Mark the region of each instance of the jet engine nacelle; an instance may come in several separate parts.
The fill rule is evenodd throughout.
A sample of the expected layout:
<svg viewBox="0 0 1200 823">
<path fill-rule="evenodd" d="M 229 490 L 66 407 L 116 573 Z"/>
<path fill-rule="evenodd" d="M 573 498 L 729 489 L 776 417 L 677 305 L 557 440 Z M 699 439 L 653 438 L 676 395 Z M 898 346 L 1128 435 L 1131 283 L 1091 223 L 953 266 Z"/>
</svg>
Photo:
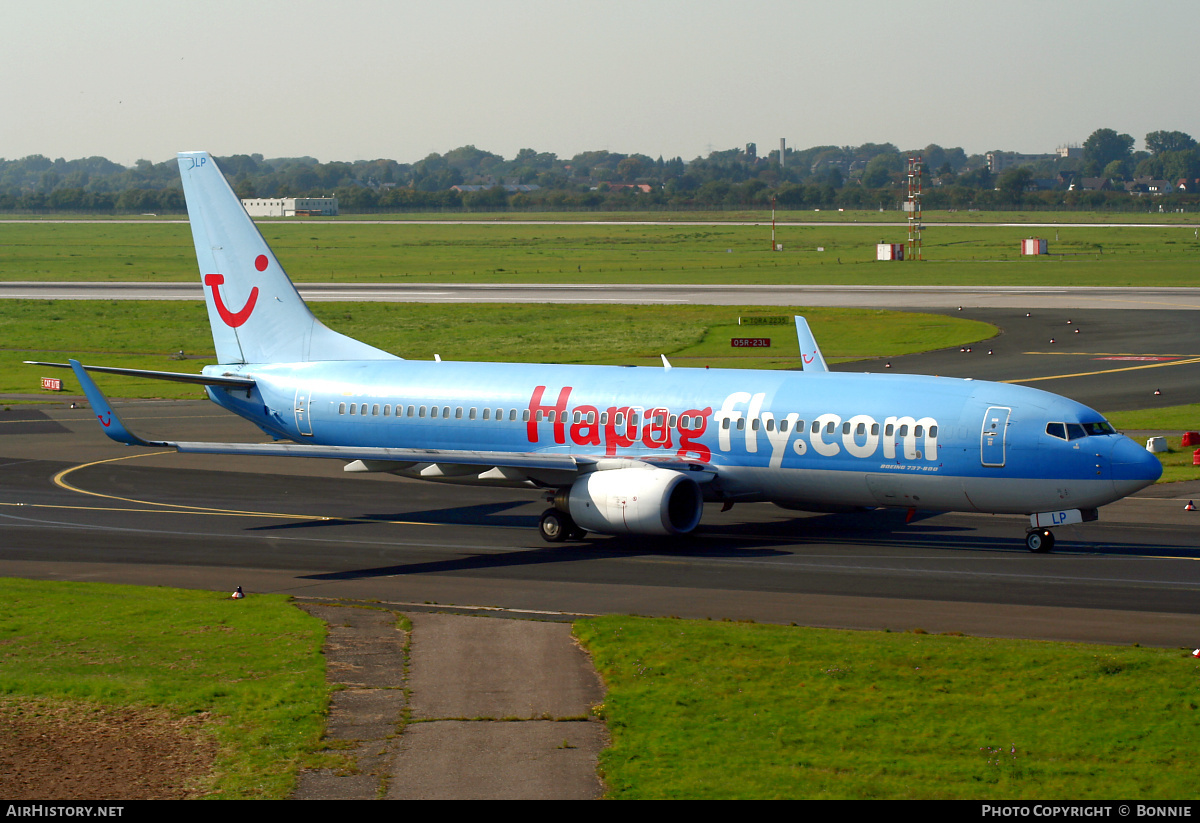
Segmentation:
<svg viewBox="0 0 1200 823">
<path fill-rule="evenodd" d="M 703 497 L 699 484 L 685 473 L 661 468 L 625 468 L 592 472 L 575 481 L 567 496 L 566 508 L 577 525 L 585 530 L 609 534 L 675 535 L 690 532 L 699 522 L 703 509 Z"/>
</svg>

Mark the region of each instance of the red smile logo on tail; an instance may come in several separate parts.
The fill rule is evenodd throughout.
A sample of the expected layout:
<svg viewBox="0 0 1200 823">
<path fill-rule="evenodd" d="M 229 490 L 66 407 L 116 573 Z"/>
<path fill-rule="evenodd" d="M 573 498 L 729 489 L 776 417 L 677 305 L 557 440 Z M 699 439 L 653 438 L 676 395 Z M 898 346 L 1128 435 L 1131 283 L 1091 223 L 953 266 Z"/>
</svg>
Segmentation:
<svg viewBox="0 0 1200 823">
<path fill-rule="evenodd" d="M 219 290 L 219 286 L 224 283 L 224 276 L 220 274 L 205 274 L 204 279 L 204 285 L 211 287 L 216 308 L 220 316 L 227 326 L 236 328 L 244 324 L 254 310 L 259 292 L 258 286 L 252 288 L 248 299 L 244 306 L 238 311 L 231 311 L 224 303 Z M 255 261 L 255 268 L 261 272 L 268 266 L 268 258 L 264 255 L 259 255 Z"/>
</svg>

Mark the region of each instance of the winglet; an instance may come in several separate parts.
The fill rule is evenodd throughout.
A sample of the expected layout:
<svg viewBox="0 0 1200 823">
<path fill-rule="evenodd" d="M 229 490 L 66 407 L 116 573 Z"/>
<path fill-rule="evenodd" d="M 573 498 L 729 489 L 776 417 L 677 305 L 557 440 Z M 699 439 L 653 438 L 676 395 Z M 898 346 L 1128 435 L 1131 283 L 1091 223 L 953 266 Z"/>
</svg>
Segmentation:
<svg viewBox="0 0 1200 823">
<path fill-rule="evenodd" d="M 804 371 L 820 371 L 825 372 L 829 370 L 813 334 L 804 317 L 795 315 L 795 322 Z"/>
<path fill-rule="evenodd" d="M 145 441 L 130 432 L 119 419 L 107 399 L 90 377 L 79 361 L 70 358 L 69 363 L 106 435 L 115 441 L 128 445 L 133 445 L 154 447 L 168 445 L 167 443 Z"/>
</svg>

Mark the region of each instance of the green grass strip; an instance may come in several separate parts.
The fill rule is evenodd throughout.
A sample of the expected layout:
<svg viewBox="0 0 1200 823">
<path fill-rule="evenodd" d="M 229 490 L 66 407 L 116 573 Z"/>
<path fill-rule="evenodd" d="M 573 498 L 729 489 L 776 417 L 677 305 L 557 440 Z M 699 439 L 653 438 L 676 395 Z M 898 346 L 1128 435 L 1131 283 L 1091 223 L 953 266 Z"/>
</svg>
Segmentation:
<svg viewBox="0 0 1200 823">
<path fill-rule="evenodd" d="M 482 225 L 279 221 L 260 224 L 260 230 L 295 282 L 395 283 L 807 284 L 1007 286 L 1193 286 L 1200 239 L 1195 225 L 1092 225 L 1034 228 L 1023 224 L 928 226 L 923 235 L 923 261 L 886 262 L 876 260 L 876 243 L 905 243 L 906 226 L 865 222 L 854 225 L 778 226 L 775 236 L 783 251 L 770 251 L 770 225 L 629 225 L 586 223 L 527 225 L 499 222 Z M 1 279 L 6 281 L 199 282 L 193 246 L 187 223 L 20 223 L 0 221 Z M 1020 241 L 1034 235 L 1048 240 L 1049 255 L 1022 256 Z"/>
<path fill-rule="evenodd" d="M 321 648 L 325 637 L 325 624 L 290 605 L 286 596 L 256 595 L 235 601 L 223 593 L 91 583 L 33 581 L 0 577 L 0 695 L 9 697 L 52 698 L 117 706 L 162 707 L 179 717 L 211 713 L 203 728 L 218 741 L 218 756 L 209 791 L 220 798 L 284 798 L 291 792 L 302 760 L 319 746 L 328 699 Z"/>
<path fill-rule="evenodd" d="M 493 304 L 314 303 L 311 310 L 331 328 L 406 358 L 432 360 L 434 353 L 449 361 L 580 363 L 661 366 L 660 354 L 666 354 L 677 367 L 797 368 L 800 357 L 794 325 L 738 327 L 739 316 L 806 314 L 827 358 L 834 361 L 897 355 L 973 342 L 994 335 L 996 328 L 984 323 L 935 315 L 854 309 L 785 307 Z M 24 360 L 63 362 L 72 355 L 89 364 L 196 373 L 216 360 L 206 312 L 200 302 L 11 300 L 0 304 L 0 370 L 0 393 L 40 393 L 40 376 L 61 377 L 67 392 L 80 393 L 70 372 L 23 365 Z M 100 375 L 100 385 L 110 396 L 129 398 L 196 398 L 204 395 L 196 386 Z M 770 337 L 771 348 L 733 349 L 731 337 Z M 172 359 L 181 349 L 189 359 Z"/>
<path fill-rule="evenodd" d="M 1199 663 L 1186 651 L 899 633 L 861 632 L 614 616 L 576 622 L 575 632 L 590 652 L 609 690 L 600 711 L 611 731 L 612 745 L 600 758 L 610 797 L 625 799 L 708 798 L 967 799 L 1168 799 L 1194 796 L 1193 752 L 1200 737 Z"/>
</svg>

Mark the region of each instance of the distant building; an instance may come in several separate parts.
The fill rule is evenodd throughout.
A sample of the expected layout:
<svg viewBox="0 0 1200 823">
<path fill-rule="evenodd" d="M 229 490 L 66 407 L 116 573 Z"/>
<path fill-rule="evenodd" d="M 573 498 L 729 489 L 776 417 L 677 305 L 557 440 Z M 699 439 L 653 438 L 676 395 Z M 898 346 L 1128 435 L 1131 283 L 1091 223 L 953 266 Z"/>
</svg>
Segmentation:
<svg viewBox="0 0 1200 823">
<path fill-rule="evenodd" d="M 274 199 L 258 198 L 242 199 L 241 202 L 247 213 L 252 217 L 334 216 L 338 215 L 338 204 L 336 196 L 327 198 L 284 198 Z"/>
<path fill-rule="evenodd" d="M 1125 183 L 1124 187 L 1126 191 L 1132 194 L 1141 194 L 1162 195 L 1171 193 L 1175 189 L 1170 182 L 1166 180 L 1160 180 L 1147 177 L 1138 177 L 1131 181 Z"/>
</svg>

